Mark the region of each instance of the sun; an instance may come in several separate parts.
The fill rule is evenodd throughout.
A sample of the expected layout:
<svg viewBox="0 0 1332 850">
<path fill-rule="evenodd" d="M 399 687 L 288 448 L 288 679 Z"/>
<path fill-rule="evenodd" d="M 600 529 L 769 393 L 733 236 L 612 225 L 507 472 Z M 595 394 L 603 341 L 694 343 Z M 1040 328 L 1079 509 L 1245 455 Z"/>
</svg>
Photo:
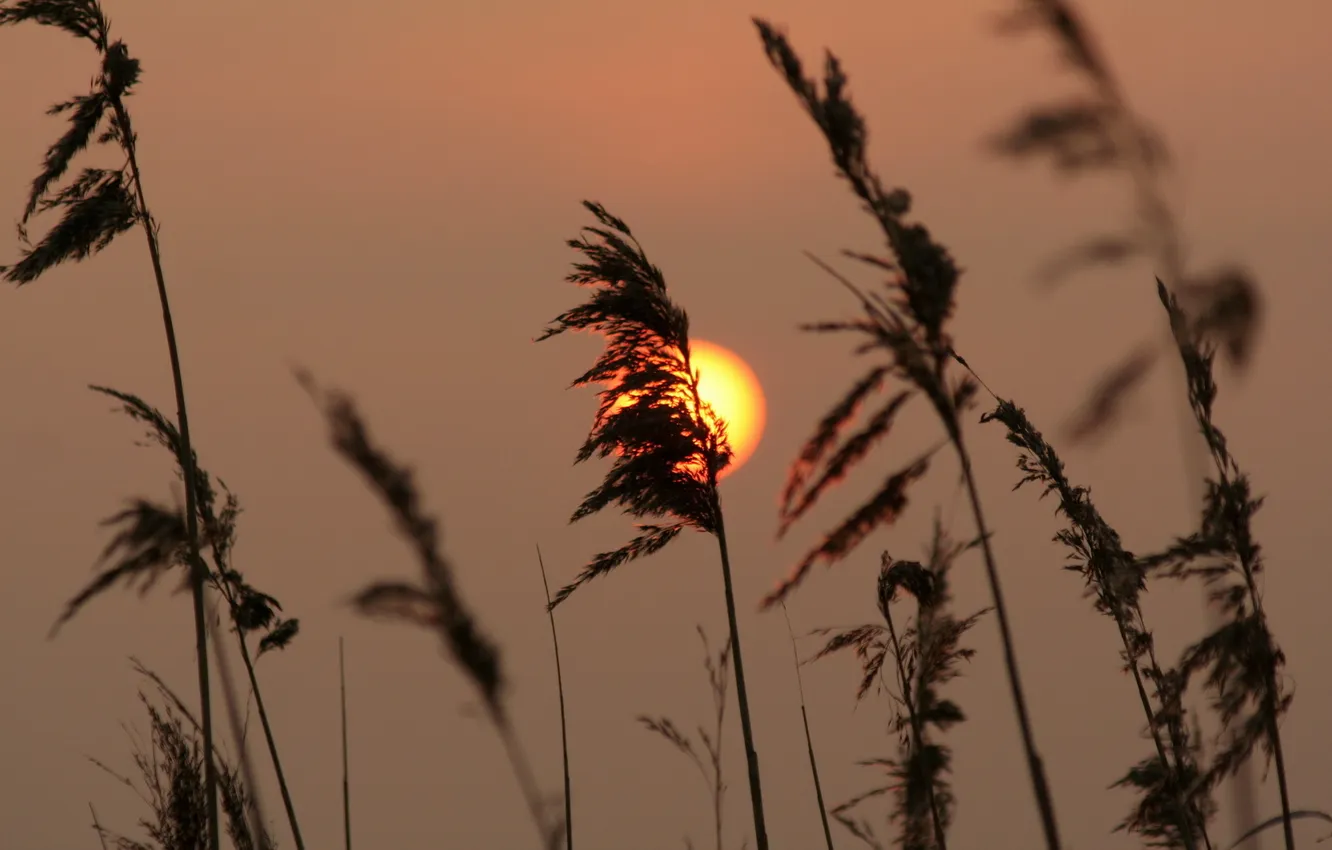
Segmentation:
<svg viewBox="0 0 1332 850">
<path fill-rule="evenodd" d="M 759 444 L 765 425 L 766 407 L 762 389 L 752 369 L 735 353 L 717 344 L 701 340 L 693 340 L 690 344 L 692 365 L 699 375 L 699 396 L 726 425 L 727 439 L 732 451 L 732 460 L 718 477 L 723 478 L 741 467 L 753 454 Z M 611 410 L 623 408 L 636 402 L 635 393 L 624 393 L 616 401 Z"/>
<path fill-rule="evenodd" d="M 694 340 L 690 342 L 692 364 L 699 376 L 699 393 L 702 399 L 726 425 L 727 435 L 733 454 L 732 463 L 722 472 L 721 478 L 737 470 L 753 455 L 762 437 L 766 416 L 766 406 L 761 386 L 752 369 L 735 353 L 717 344 L 701 340 Z"/>
</svg>

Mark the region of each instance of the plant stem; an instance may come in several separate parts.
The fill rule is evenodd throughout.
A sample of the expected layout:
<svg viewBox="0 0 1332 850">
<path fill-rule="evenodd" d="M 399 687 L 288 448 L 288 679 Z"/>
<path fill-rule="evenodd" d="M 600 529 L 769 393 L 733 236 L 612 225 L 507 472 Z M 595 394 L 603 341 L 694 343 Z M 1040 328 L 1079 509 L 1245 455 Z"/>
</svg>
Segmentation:
<svg viewBox="0 0 1332 850">
<path fill-rule="evenodd" d="M 270 756 L 278 783 L 281 795 L 297 850 L 306 850 L 301 833 L 270 723 L 263 700 L 252 660 L 243 635 L 238 628 L 236 632 L 241 657 L 246 670 Z"/>
<path fill-rule="evenodd" d="M 114 97 L 112 104 L 122 143 L 130 165 L 138 209 L 138 218 L 146 238 L 163 315 L 163 324 L 170 358 L 177 409 L 178 428 L 180 435 L 179 458 L 185 489 L 187 535 L 189 543 L 190 579 L 194 614 L 197 669 L 200 696 L 203 743 L 205 752 L 214 752 L 205 612 L 205 582 L 207 571 L 200 553 L 196 499 L 196 473 L 187 413 L 179 353 L 154 223 L 147 204 L 137 157 L 135 137 L 128 113 L 119 97 Z M 209 850 L 220 850 L 217 782 L 217 769 L 213 759 L 208 757 L 205 761 L 205 788 Z"/>
<path fill-rule="evenodd" d="M 559 699 L 563 766 L 566 850 L 573 850 L 572 810 L 571 799 L 571 783 L 565 699 L 562 681 L 562 673 L 557 631 L 553 611 L 549 604 L 550 598 L 548 581 L 539 544 L 536 548 L 547 601 L 547 611 L 551 628 Z"/>
<path fill-rule="evenodd" d="M 1179 768 L 1181 763 L 1180 754 L 1176 749 L 1176 758 L 1173 763 L 1168 759 L 1158 726 L 1158 722 L 1143 680 L 1142 672 L 1135 657 L 1122 611 L 1116 609 L 1114 616 L 1125 649 L 1126 657 L 1145 714 L 1152 739 L 1163 768 L 1168 774 L 1180 820 L 1181 833 L 1187 850 L 1196 850 L 1197 845 L 1193 830 L 1192 813 L 1184 795 Z"/>
<path fill-rule="evenodd" d="M 725 591 L 725 597 L 733 655 L 738 704 L 746 754 L 755 830 L 756 850 L 769 850 L 765 824 L 757 753 L 754 745 L 735 604 L 729 554 L 723 516 L 714 476 L 713 487 L 716 527 Z"/>
<path fill-rule="evenodd" d="M 782 607 L 791 641 L 799 694 L 801 702 L 802 719 L 818 808 L 825 839 L 827 850 L 834 850 L 817 764 L 812 744 L 812 738 L 808 721 L 800 669 L 800 663 L 794 634 L 785 602 L 783 602 Z"/>
<path fill-rule="evenodd" d="M 347 731 L 346 686 L 343 637 L 339 636 L 339 662 L 341 718 L 342 758 L 342 773 L 344 844 L 345 850 L 351 850 L 351 830 Z"/>
<path fill-rule="evenodd" d="M 913 689 L 904 666 L 902 652 L 888 606 L 885 604 L 883 611 L 893 648 L 896 669 L 904 703 L 907 709 L 912 732 L 913 746 L 918 756 L 924 749 L 924 739 L 922 727 L 914 702 Z M 933 779 L 927 786 L 928 803 L 937 842 L 938 850 L 947 850 L 946 839 L 939 811 L 936 803 Z M 921 625 L 918 618 L 916 633 L 920 634 Z"/>
<path fill-rule="evenodd" d="M 1016 712 L 1032 785 L 1039 809 L 1047 850 L 1061 850 L 1054 807 L 1042 761 L 1035 747 L 1034 736 L 1021 683 L 1017 658 L 989 532 L 985 522 L 969 453 L 965 445 L 955 413 L 947 423 L 950 437 L 961 464 L 974 520 L 981 544 L 996 616 L 1000 629 L 1006 671 Z"/>
</svg>

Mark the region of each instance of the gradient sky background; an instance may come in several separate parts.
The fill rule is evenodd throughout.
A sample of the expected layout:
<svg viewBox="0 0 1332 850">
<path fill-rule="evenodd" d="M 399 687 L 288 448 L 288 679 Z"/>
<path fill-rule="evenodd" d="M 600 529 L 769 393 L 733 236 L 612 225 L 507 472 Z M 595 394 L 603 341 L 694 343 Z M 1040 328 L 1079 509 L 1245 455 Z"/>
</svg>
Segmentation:
<svg viewBox="0 0 1332 850">
<path fill-rule="evenodd" d="M 533 847 L 533 835 L 499 745 L 431 634 L 354 617 L 345 601 L 369 579 L 416 575 L 379 504 L 329 448 L 319 414 L 291 377 L 294 364 L 354 393 L 378 438 L 415 467 L 469 598 L 504 649 L 517 725 L 551 794 L 560 788 L 555 678 L 534 543 L 560 583 L 595 552 L 628 539 L 630 520 L 611 514 L 569 527 L 566 517 L 606 467 L 570 465 L 595 408 L 593 394 L 563 389 L 598 351 L 590 337 L 530 344 L 545 322 L 582 296 L 564 281 L 588 197 L 629 221 L 693 318 L 695 333 L 744 355 L 767 387 L 769 432 L 750 464 L 723 483 L 773 848 L 817 847 L 819 834 L 785 623 L 753 604 L 819 534 L 938 433 L 922 406 L 841 493 L 777 543 L 775 499 L 800 442 L 856 373 L 847 341 L 799 334 L 798 322 L 850 314 L 849 297 L 798 253 L 882 249 L 876 230 L 832 172 L 824 144 L 762 55 L 750 14 L 783 24 L 809 63 L 829 45 L 846 63 L 881 174 L 913 191 L 920 215 L 966 268 L 955 329 L 959 347 L 995 389 L 1016 398 L 1054 436 L 1095 376 L 1163 324 L 1146 263 L 1084 275 L 1053 295 L 1032 285 L 1039 264 L 1078 237 L 1120 226 L 1130 210 L 1122 177 L 1071 182 L 995 159 L 981 141 L 1027 104 L 1074 87 L 1041 37 L 999 38 L 987 24 L 1006 3 L 601 2 L 237 2 L 204 4 L 109 0 L 114 31 L 145 64 L 134 110 L 149 201 L 160 221 L 198 451 L 243 500 L 237 566 L 303 621 L 297 643 L 259 666 L 310 848 L 340 841 L 336 639 L 347 637 L 355 836 L 359 847 Z M 1270 562 L 1266 596 L 1297 696 L 1284 730 L 1296 807 L 1332 807 L 1332 646 L 1327 639 L 1327 481 L 1327 230 L 1332 221 L 1331 4 L 1188 0 L 1154 3 L 1084 3 L 1136 106 L 1163 130 L 1178 160 L 1174 186 L 1196 267 L 1231 259 L 1254 269 L 1269 301 L 1255 368 L 1242 382 L 1223 372 L 1219 421 L 1267 502 L 1256 524 Z M 88 802 L 108 826 L 134 834 L 143 805 L 85 758 L 131 770 L 125 724 L 146 728 L 128 656 L 138 656 L 185 695 L 194 693 L 189 603 L 166 583 L 145 598 L 119 591 L 96 601 L 53 641 L 46 632 L 107 539 L 97 524 L 130 497 L 178 495 L 164 452 L 135 447 L 141 430 L 84 385 L 109 384 L 174 410 L 159 313 L 141 237 L 131 233 L 97 258 L 0 295 L 0 564 L 0 833 L 10 848 L 93 848 Z M 584 848 L 672 848 L 709 835 L 709 804 L 692 766 L 633 721 L 639 713 L 666 714 L 690 728 L 710 711 L 695 623 L 721 640 L 725 619 L 713 542 L 697 534 L 578 593 L 559 612 L 570 720 L 577 841 Z M 1115 636 L 1062 566 L 1051 503 L 1012 493 L 1014 455 L 996 429 L 976 426 L 972 442 L 1006 580 L 1034 720 L 1069 848 L 1130 847 L 1112 830 L 1131 798 L 1104 788 L 1147 751 L 1131 684 L 1117 670 Z M 949 691 L 972 719 L 955 730 L 958 846 L 1030 846 L 1038 831 L 991 618 L 972 634 L 980 655 Z M 1062 453 L 1133 550 L 1145 551 L 1190 528 L 1170 373 L 1159 371 L 1110 439 Z M 61 130 L 45 107 L 85 88 L 96 58 L 66 35 L 27 26 L 0 32 L 0 206 L 16 221 L 43 151 Z M 918 558 L 936 505 L 966 533 L 953 467 L 939 466 L 898 528 L 878 534 L 838 570 L 816 572 L 792 599 L 797 630 L 873 620 L 878 552 Z M 850 656 L 804 668 L 809 714 L 831 805 L 878 780 L 855 760 L 890 754 L 884 698 L 853 706 L 857 664 Z M 1158 590 L 1149 613 L 1171 653 L 1203 627 L 1197 591 Z M 750 832 L 739 728 L 726 729 L 729 847 Z M 978 560 L 963 561 L 955 575 L 959 613 L 989 604 Z M 262 759 L 270 817 L 281 811 Z M 8 229 L 0 257 L 17 257 Z"/>
</svg>

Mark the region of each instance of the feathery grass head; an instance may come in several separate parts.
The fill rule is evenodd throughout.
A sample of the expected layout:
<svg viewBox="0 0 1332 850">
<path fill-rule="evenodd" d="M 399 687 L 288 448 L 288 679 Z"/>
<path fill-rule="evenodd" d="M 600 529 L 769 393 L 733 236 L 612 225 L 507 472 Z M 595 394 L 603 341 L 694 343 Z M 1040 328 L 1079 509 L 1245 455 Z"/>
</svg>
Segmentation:
<svg viewBox="0 0 1332 850">
<path fill-rule="evenodd" d="M 202 540 L 209 548 L 213 567 L 207 569 L 207 581 L 226 598 L 234 627 L 243 635 L 259 635 L 258 654 L 287 647 L 299 632 L 299 620 L 283 616 L 280 601 L 252 586 L 231 562 L 240 507 L 238 499 L 220 478 L 221 500 L 209 473 L 199 465 L 197 453 L 193 453 L 195 500 Z M 190 550 L 188 532 L 184 511 L 144 499 L 134 499 L 127 508 L 102 523 L 119 529 L 102 554 L 100 564 L 105 568 L 69 602 L 52 632 L 73 617 L 87 602 L 122 580 L 132 585 L 142 579 L 142 592 L 148 591 L 164 571 L 189 565 Z M 177 426 L 159 410 L 138 396 L 107 387 L 91 385 L 90 389 L 119 401 L 121 412 L 146 427 L 149 440 L 167 450 L 176 461 L 176 474 L 183 480 L 182 456 L 183 444 Z"/>
<path fill-rule="evenodd" d="M 1264 500 L 1253 494 L 1247 475 L 1242 472 L 1212 414 L 1217 391 L 1212 371 L 1217 345 L 1205 338 L 1201 329 L 1186 316 L 1177 299 L 1158 278 L 1158 294 L 1168 314 L 1186 373 L 1190 406 L 1213 460 L 1214 472 L 1208 481 L 1198 530 L 1144 561 L 1153 571 L 1170 578 L 1203 580 L 1224 621 L 1217 629 L 1184 650 L 1178 669 L 1182 689 L 1200 675 L 1223 725 L 1215 741 L 1216 752 L 1200 781 L 1210 788 L 1239 769 L 1258 745 L 1271 757 L 1279 751 L 1279 721 L 1294 697 L 1281 687 L 1280 675 L 1286 661 L 1270 630 L 1257 580 L 1264 570 L 1262 548 L 1254 537 L 1251 522 Z"/>
<path fill-rule="evenodd" d="M 1046 159 L 1060 174 L 1072 176 L 1118 170 L 1129 176 L 1136 194 L 1135 220 L 1119 232 L 1098 234 L 1067 249 L 1051 260 L 1040 276 L 1048 285 L 1089 266 L 1117 264 L 1139 257 L 1149 257 L 1177 295 L 1185 301 L 1200 332 L 1223 346 L 1232 367 L 1241 372 L 1249 365 L 1262 319 L 1261 293 L 1250 273 L 1232 264 L 1207 271 L 1192 270 L 1186 265 L 1184 236 L 1161 181 L 1171 161 L 1164 138 L 1141 116 L 1133 110 L 1102 51 L 1074 5 L 1066 0 L 1020 0 L 1002 22 L 1004 32 L 1042 32 L 1055 44 L 1066 66 L 1086 84 L 1080 94 L 1033 106 L 990 140 L 995 152 L 1013 159 Z M 1134 347 L 1100 377 L 1069 428 L 1074 439 L 1095 437 L 1116 421 L 1127 400 L 1160 361 L 1167 348 L 1143 343 Z"/>
<path fill-rule="evenodd" d="M 811 661 L 853 647 L 862 664 L 862 674 L 856 697 L 862 700 L 876 680 L 882 683 L 885 660 L 893 660 L 896 692 L 890 691 L 894 706 L 891 728 L 899 737 L 899 755 L 862 762 L 888 771 L 890 784 L 869 790 L 838 806 L 832 813 L 849 831 L 873 846 L 879 846 L 871 825 L 850 813 L 868 799 L 891 793 L 896 801 L 891 816 L 901 831 L 901 846 L 921 850 L 943 846 L 942 836 L 952 820 L 953 798 L 947 777 L 952 751 L 933 737 L 966 718 L 954 701 L 941 697 L 938 689 L 960 674 L 959 664 L 972 658 L 975 650 L 961 646 L 961 639 L 988 609 L 959 620 L 951 614 L 948 574 L 957 557 L 977 543 L 961 544 L 950 540 L 937 520 L 927 564 L 916 561 L 898 561 L 883 552 L 875 599 L 885 622 L 840 630 L 820 629 L 815 634 L 832 635 Z M 901 593 L 916 600 L 915 618 L 901 631 L 892 609 Z"/>
<path fill-rule="evenodd" d="M 602 226 L 585 228 L 585 236 L 567 243 L 584 256 L 567 280 L 593 290 L 586 302 L 559 315 L 536 341 L 571 331 L 589 331 L 602 335 L 606 346 L 591 368 L 574 380 L 571 387 L 602 385 L 599 408 L 592 428 L 575 461 L 616 456 L 602 484 L 588 494 L 570 519 L 574 522 L 616 504 L 633 517 L 670 518 L 670 523 L 639 525 L 641 534 L 619 549 L 597 555 L 573 583 L 558 591 L 549 605 L 558 605 L 580 585 L 627 562 L 660 550 L 687 527 L 713 534 L 718 526 L 717 479 L 732 457 L 723 423 L 698 394 L 698 374 L 691 364 L 687 313 L 669 298 L 663 273 L 652 264 L 624 221 L 610 214 L 599 203 L 583 202 Z"/>
<path fill-rule="evenodd" d="M 59 28 L 93 44 L 102 59 L 100 73 L 94 78 L 91 92 L 54 105 L 47 114 L 68 116 L 69 125 L 64 134 L 48 148 L 38 175 L 34 178 L 17 231 L 24 246 L 22 258 L 11 266 L 0 266 L 0 277 L 20 285 L 34 281 L 52 267 L 69 260 L 82 260 L 106 247 L 118 235 L 136 225 L 143 213 L 134 196 L 133 177 L 129 163 L 117 169 L 85 168 L 62 189 L 55 189 L 77 155 L 91 144 L 117 144 L 128 153 L 133 146 L 133 131 L 123 101 L 140 78 L 140 62 L 130 56 L 124 42 L 109 40 L 109 22 L 97 0 L 0 0 L 0 26 L 30 22 Z M 61 218 L 35 246 L 28 241 L 27 224 L 36 214 L 59 209 Z"/>
<path fill-rule="evenodd" d="M 395 618 L 437 630 L 446 649 L 481 693 L 488 711 L 501 725 L 507 725 L 502 696 L 504 683 L 499 650 L 483 633 L 457 588 L 453 564 L 440 552 L 438 522 L 423 511 L 411 470 L 394 462 L 384 450 L 375 445 L 351 398 L 342 392 L 321 390 L 308 373 L 301 372 L 298 380 L 320 407 L 330 430 L 330 437 L 335 450 L 362 475 L 370 487 L 389 510 L 401 534 L 413 548 L 422 569 L 422 582 L 379 581 L 363 589 L 355 598 L 354 604 L 362 614 Z"/>
<path fill-rule="evenodd" d="M 207 815 L 203 768 L 205 755 L 199 739 L 198 723 L 174 694 L 152 673 L 164 702 L 159 707 L 140 691 L 139 698 L 149 717 L 149 733 L 147 742 L 133 741 L 132 759 L 142 786 L 98 761 L 93 762 L 122 784 L 135 789 L 150 811 L 139 823 L 147 838 L 137 839 L 99 827 L 99 835 L 118 850 L 201 850 L 207 847 Z M 235 850 L 272 850 L 277 844 L 266 830 L 256 837 L 251 821 L 252 796 L 238 769 L 227 763 L 220 753 L 213 753 L 219 772 L 223 812 L 229 837 Z"/>
<path fill-rule="evenodd" d="M 1114 620 L 1122 645 L 1123 667 L 1137 685 L 1156 752 L 1135 764 L 1112 787 L 1135 788 L 1139 795 L 1131 812 L 1117 828 L 1140 836 L 1156 847 L 1195 848 L 1205 845 L 1207 821 L 1216 808 L 1208 785 L 1198 782 L 1200 750 L 1196 735 L 1191 734 L 1180 698 L 1178 673 L 1160 668 L 1152 634 L 1146 624 L 1140 602 L 1146 587 L 1146 565 L 1123 547 L 1119 535 L 1094 506 L 1089 489 L 1071 484 L 1056 451 L 1030 421 L 1022 408 L 1000 398 L 995 409 L 982 417 L 983 422 L 998 421 L 1006 427 L 1008 441 L 1020 449 L 1017 465 L 1022 475 L 1014 490 L 1029 482 L 1042 485 L 1041 498 L 1054 493 L 1058 500 L 1057 513 L 1065 515 L 1069 526 L 1058 531 L 1054 539 L 1067 547 L 1068 559 L 1065 568 L 1081 574 L 1098 612 Z M 1149 696 L 1149 684 L 1155 691 L 1155 704 Z"/>
<path fill-rule="evenodd" d="M 783 533 L 810 509 L 825 492 L 841 481 L 891 430 L 903 406 L 915 396 L 924 395 L 939 414 L 951 438 L 958 430 L 957 412 L 968 406 L 976 388 L 970 377 L 949 375 L 952 345 L 947 327 L 960 274 L 948 250 L 921 223 L 910 220 L 911 196 L 904 188 L 888 189 L 866 159 L 867 125 L 848 97 L 848 80 L 836 56 L 827 54 L 822 83 L 805 76 L 803 65 L 783 34 L 765 20 L 753 19 L 768 57 L 825 138 L 837 170 L 882 230 L 891 258 L 846 251 L 846 255 L 888 276 L 886 295 L 864 292 L 822 262 L 815 260 L 855 295 L 863 312 L 859 319 L 810 323 L 803 328 L 815 332 L 851 333 L 864 338 L 856 353 L 878 353 L 887 359 L 870 367 L 819 424 L 791 468 L 781 502 L 778 533 Z M 817 562 L 831 564 L 847 556 L 876 526 L 893 523 L 907 505 L 906 488 L 926 472 L 933 449 L 888 477 L 879 491 L 805 556 L 764 602 L 764 608 L 781 602 Z M 861 429 L 841 439 L 858 411 L 892 378 L 902 385 L 876 406 Z"/>
</svg>

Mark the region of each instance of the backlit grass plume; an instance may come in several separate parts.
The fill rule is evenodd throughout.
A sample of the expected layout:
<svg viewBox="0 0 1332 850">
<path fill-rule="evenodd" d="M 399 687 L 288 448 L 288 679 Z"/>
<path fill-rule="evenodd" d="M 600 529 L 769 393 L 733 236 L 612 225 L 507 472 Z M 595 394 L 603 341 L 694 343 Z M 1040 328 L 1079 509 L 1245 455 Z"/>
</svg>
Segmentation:
<svg viewBox="0 0 1332 850">
<path fill-rule="evenodd" d="M 320 407 L 328 426 L 333 447 L 362 477 L 390 512 L 401 536 L 410 546 L 422 569 L 420 584 L 396 580 L 376 581 L 355 596 L 354 605 L 364 615 L 397 619 L 436 631 L 447 653 L 479 692 L 487 717 L 498 732 L 544 846 L 553 850 L 559 846 L 564 827 L 557 820 L 548 818 L 529 761 L 517 737 L 504 698 L 504 679 L 499 648 L 483 631 L 458 589 L 454 566 L 442 553 L 439 546 L 440 530 L 436 519 L 424 513 L 411 469 L 397 464 L 383 449 L 375 445 L 351 398 L 342 392 L 321 390 L 308 373 L 300 372 L 297 378 Z"/>
<path fill-rule="evenodd" d="M 661 550 L 687 528 L 711 534 L 718 540 L 742 728 L 746 751 L 757 848 L 767 850 L 758 764 L 752 733 L 726 535 L 718 486 L 719 474 L 732 460 L 724 423 L 700 398 L 698 373 L 691 365 L 688 314 L 669 298 L 663 273 L 651 263 L 626 223 L 595 202 L 583 202 L 601 226 L 586 228 L 583 236 L 567 243 L 584 256 L 567 279 L 592 291 L 586 303 L 560 314 L 536 341 L 571 331 L 591 331 L 604 337 L 606 347 L 590 369 L 574 380 L 572 387 L 602 385 L 599 408 L 590 432 L 575 460 L 616 457 L 600 486 L 588 494 L 570 519 L 574 522 L 616 504 L 633 517 L 665 520 L 638 525 L 639 534 L 620 548 L 596 555 L 575 580 L 555 594 L 551 607 L 559 604 L 584 583 L 630 561 Z"/>
<path fill-rule="evenodd" d="M 887 296 L 865 293 L 838 275 L 859 301 L 863 315 L 856 319 L 816 323 L 805 327 L 816 332 L 848 332 L 863 338 L 857 353 L 875 353 L 884 359 L 869 368 L 819 424 L 792 467 L 781 502 L 779 532 L 783 532 L 825 492 L 865 458 L 872 447 L 889 433 L 901 408 L 915 396 L 924 396 L 939 418 L 960 465 L 983 558 L 1001 640 L 1006 671 L 1047 850 L 1059 850 L 1060 843 L 1052 796 L 1035 742 L 997 566 L 962 425 L 961 413 L 972 405 L 977 386 L 972 376 L 954 371 L 951 339 L 947 329 L 960 272 L 947 249 L 936 241 L 924 225 L 910 220 L 911 196 L 902 188 L 887 190 L 866 159 L 867 125 L 847 96 L 848 81 L 837 58 L 828 53 L 822 83 L 806 77 L 801 62 L 784 35 L 762 19 L 754 19 L 767 55 L 827 141 L 835 166 L 883 232 L 891 257 L 847 253 L 888 277 Z M 907 505 L 907 487 L 925 473 L 938 445 L 887 476 L 877 492 L 813 548 L 765 600 L 766 607 L 780 602 L 817 562 L 833 563 L 844 558 L 877 527 L 894 522 Z M 891 377 L 900 385 L 874 411 L 861 429 L 838 443 L 854 415 Z"/>
<path fill-rule="evenodd" d="M 966 718 L 955 702 L 940 695 L 940 688 L 959 674 L 959 665 L 973 656 L 975 651 L 961 645 L 962 637 L 986 611 L 979 611 L 959 621 L 949 610 L 948 572 L 958 556 L 971 546 L 952 542 L 937 523 L 927 565 L 916 561 L 895 561 L 886 552 L 882 555 L 876 602 L 885 622 L 841 630 L 820 629 L 815 633 L 832 635 L 815 659 L 853 647 L 864 668 L 856 699 L 862 699 L 877 680 L 881 681 L 886 660 L 891 658 L 896 692 L 890 692 L 895 706 L 891 728 L 899 736 L 898 756 L 864 762 L 887 770 L 891 781 L 861 794 L 833 809 L 834 816 L 855 835 L 873 846 L 879 846 L 869 822 L 852 816 L 852 810 L 868 799 L 892 793 L 894 799 L 891 820 L 897 825 L 903 850 L 944 850 L 955 805 L 948 777 L 952 751 L 936 737 Z M 894 604 L 900 592 L 915 599 L 915 617 L 904 622 L 894 619 Z"/>
<path fill-rule="evenodd" d="M 200 554 L 192 452 L 181 365 L 160 252 L 157 222 L 149 211 L 137 149 L 137 137 L 125 102 L 140 79 L 141 67 L 123 41 L 110 38 L 110 23 L 97 0 L 0 0 L 0 26 L 29 22 L 57 28 L 91 44 L 100 58 L 100 67 L 89 92 L 52 106 L 47 114 L 67 116 L 68 128 L 48 149 L 25 204 L 17 233 L 24 248 L 18 263 L 0 267 L 0 277 L 19 285 L 28 284 L 62 262 L 83 260 L 108 246 L 118 235 L 138 226 L 145 236 L 161 310 L 175 392 L 185 490 L 184 542 L 193 602 L 195 651 L 205 750 L 212 745 L 213 731 L 205 615 L 207 568 Z M 123 163 L 115 169 L 86 167 L 59 189 L 76 156 L 92 143 L 117 147 Z M 204 761 L 209 850 L 219 849 L 216 769 L 212 760 Z M 30 242 L 27 226 L 36 215 L 56 211 L 60 217 L 35 246 Z"/>
</svg>

